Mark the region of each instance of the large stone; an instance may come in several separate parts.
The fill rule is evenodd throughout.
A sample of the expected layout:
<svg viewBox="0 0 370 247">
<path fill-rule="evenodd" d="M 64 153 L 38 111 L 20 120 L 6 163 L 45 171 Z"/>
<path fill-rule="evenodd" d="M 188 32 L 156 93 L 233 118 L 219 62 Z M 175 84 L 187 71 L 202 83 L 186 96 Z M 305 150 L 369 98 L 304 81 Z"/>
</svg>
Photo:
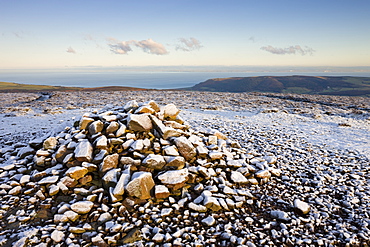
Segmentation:
<svg viewBox="0 0 370 247">
<path fill-rule="evenodd" d="M 51 234 L 51 238 L 54 242 L 58 243 L 62 241 L 65 235 L 62 231 L 56 230 L 54 230 Z"/>
<path fill-rule="evenodd" d="M 86 214 L 90 212 L 94 205 L 94 203 L 90 201 L 80 201 L 75 203 L 74 202 L 71 206 L 71 209 L 75 212 L 79 214 Z"/>
<path fill-rule="evenodd" d="M 115 196 L 119 195 L 123 195 L 125 191 L 125 186 L 129 183 L 130 179 L 130 174 L 129 169 L 126 169 L 121 175 L 118 182 L 115 187 L 113 191 L 113 193 Z"/>
<path fill-rule="evenodd" d="M 121 170 L 120 168 L 116 169 L 111 169 L 105 173 L 105 174 L 102 178 L 103 181 L 107 184 L 112 183 L 116 184 L 118 181 L 119 174 Z"/>
<path fill-rule="evenodd" d="M 185 164 L 185 161 L 184 157 L 180 156 L 164 156 L 164 158 L 167 164 L 166 163 L 166 167 L 170 167 L 174 169 L 180 169 L 184 168 Z"/>
<path fill-rule="evenodd" d="M 222 209 L 222 208 L 217 199 L 217 198 L 211 196 L 207 196 L 205 197 L 203 202 L 204 206 L 213 211 L 218 211 Z"/>
<path fill-rule="evenodd" d="M 309 213 L 311 208 L 310 205 L 305 202 L 302 201 L 298 199 L 295 199 L 293 203 L 294 208 L 300 213 L 303 214 L 307 214 Z"/>
<path fill-rule="evenodd" d="M 108 140 L 106 136 L 105 135 L 101 135 L 103 136 L 98 137 L 95 142 L 95 147 L 99 149 L 107 149 L 108 147 Z"/>
<path fill-rule="evenodd" d="M 261 170 L 255 173 L 255 177 L 260 178 L 264 178 L 269 179 L 271 176 L 271 172 L 270 174 L 269 170 Z"/>
<path fill-rule="evenodd" d="M 170 195 L 170 193 L 167 187 L 163 185 L 156 185 L 155 188 L 155 196 L 157 199 L 164 198 L 168 198 Z"/>
<path fill-rule="evenodd" d="M 83 117 L 80 121 L 79 126 L 80 130 L 84 130 L 87 129 L 88 125 L 95 120 L 92 118 L 87 117 Z"/>
<path fill-rule="evenodd" d="M 39 181 L 38 184 L 42 185 L 43 184 L 53 184 L 57 182 L 59 178 L 59 176 L 48 176 L 50 177 L 46 177 Z"/>
<path fill-rule="evenodd" d="M 77 180 L 83 177 L 88 173 L 88 169 L 84 167 L 73 167 L 69 168 L 66 172 L 66 175 L 70 176 L 72 178 Z"/>
<path fill-rule="evenodd" d="M 58 141 L 57 140 L 55 137 L 50 137 L 46 139 L 43 144 L 43 148 L 47 150 L 48 149 L 56 149 Z"/>
<path fill-rule="evenodd" d="M 96 134 L 102 131 L 104 127 L 104 123 L 102 121 L 98 120 L 99 121 L 95 121 L 90 124 L 88 128 L 89 133 L 92 135 Z"/>
<path fill-rule="evenodd" d="M 152 121 L 152 123 L 154 127 L 163 139 L 165 140 L 171 137 L 178 137 L 182 135 L 183 133 L 182 131 L 175 129 L 171 127 L 167 127 L 156 117 L 152 115 L 149 116 Z"/>
<path fill-rule="evenodd" d="M 213 226 L 216 222 L 216 221 L 213 216 L 207 216 L 209 217 L 205 218 L 201 221 L 204 225 L 209 226 Z"/>
<path fill-rule="evenodd" d="M 61 145 L 58 149 L 55 154 L 55 158 L 58 162 L 62 163 L 65 157 L 68 153 L 68 151 L 66 145 Z"/>
<path fill-rule="evenodd" d="M 162 155 L 150 154 L 143 160 L 142 164 L 147 167 L 153 169 L 157 170 L 161 170 L 166 164 L 166 162 L 163 156 Z"/>
<path fill-rule="evenodd" d="M 180 110 L 173 104 L 166 104 L 168 105 L 164 106 L 163 110 L 164 118 L 167 120 L 175 120 L 180 112 Z"/>
<path fill-rule="evenodd" d="M 149 132 L 152 128 L 152 122 L 148 115 L 149 114 L 131 114 L 128 116 L 127 123 L 128 129 L 133 130 L 131 131 L 145 132 Z"/>
<path fill-rule="evenodd" d="M 31 147 L 30 146 L 26 146 L 26 147 L 21 148 L 19 152 L 18 151 L 18 156 L 22 159 L 29 155 L 35 154 L 35 150 Z"/>
<path fill-rule="evenodd" d="M 108 125 L 106 129 L 106 133 L 113 133 L 118 130 L 120 126 L 118 122 L 114 121 L 112 122 Z"/>
<path fill-rule="evenodd" d="M 170 146 L 166 146 L 168 147 L 163 148 L 164 155 L 171 156 L 179 156 L 178 150 L 177 150 L 176 146 L 172 145 Z"/>
<path fill-rule="evenodd" d="M 188 161 L 192 160 L 196 155 L 196 150 L 192 143 L 186 138 L 187 137 L 182 136 L 174 139 L 174 142 L 180 153 L 184 158 Z"/>
<path fill-rule="evenodd" d="M 192 202 L 188 204 L 188 207 L 193 210 L 199 212 L 205 212 L 207 211 L 207 207 L 206 207 L 202 205 L 196 204 Z"/>
<path fill-rule="evenodd" d="M 158 179 L 165 185 L 175 190 L 183 187 L 188 178 L 189 173 L 187 168 L 184 168 L 184 169 L 168 171 L 158 176 Z"/>
<path fill-rule="evenodd" d="M 128 101 L 123 107 L 126 112 L 130 111 L 130 110 L 138 108 L 139 106 L 136 100 L 130 100 L 132 101 Z"/>
<path fill-rule="evenodd" d="M 115 136 L 118 137 L 122 136 L 126 131 L 126 125 L 122 124 L 121 124 L 118 130 L 116 131 Z"/>
<path fill-rule="evenodd" d="M 248 184 L 249 182 L 247 178 L 241 173 L 237 171 L 231 171 L 231 179 L 234 183 L 239 184 Z"/>
<path fill-rule="evenodd" d="M 151 173 L 149 172 L 135 172 L 132 176 L 131 181 L 127 184 L 126 189 L 126 190 L 130 196 L 132 196 L 136 197 L 140 199 L 147 199 L 151 198 L 151 194 L 150 193 L 155 184 Z"/>
<path fill-rule="evenodd" d="M 104 173 L 105 172 L 111 169 L 113 169 L 117 167 L 119 160 L 119 154 L 115 153 L 116 154 L 109 155 L 104 158 L 102 163 L 100 165 L 100 171 Z"/>
<path fill-rule="evenodd" d="M 289 216 L 286 212 L 278 210 L 275 210 L 270 212 L 270 216 L 275 219 L 287 222 L 290 221 L 290 217 Z"/>
<path fill-rule="evenodd" d="M 93 147 L 89 141 L 87 140 L 83 140 L 79 142 L 74 152 L 75 153 L 75 157 L 78 161 L 82 162 L 87 161 L 85 162 L 90 162 L 92 159 L 93 151 Z"/>
</svg>

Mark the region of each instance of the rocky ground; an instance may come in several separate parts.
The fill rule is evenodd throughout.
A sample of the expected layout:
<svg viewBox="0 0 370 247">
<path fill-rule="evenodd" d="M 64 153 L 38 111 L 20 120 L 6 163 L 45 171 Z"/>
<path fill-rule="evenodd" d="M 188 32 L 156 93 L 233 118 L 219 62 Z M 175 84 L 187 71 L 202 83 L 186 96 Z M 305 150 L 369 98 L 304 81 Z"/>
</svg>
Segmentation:
<svg viewBox="0 0 370 247">
<path fill-rule="evenodd" d="M 369 214 L 370 102 L 368 98 L 301 95 L 213 93 L 166 91 L 148 91 L 144 92 L 59 92 L 52 95 L 26 94 L 1 94 L 0 159 L 0 184 L 1 204 L 0 245 L 5 246 L 366 246 L 370 245 Z"/>
</svg>

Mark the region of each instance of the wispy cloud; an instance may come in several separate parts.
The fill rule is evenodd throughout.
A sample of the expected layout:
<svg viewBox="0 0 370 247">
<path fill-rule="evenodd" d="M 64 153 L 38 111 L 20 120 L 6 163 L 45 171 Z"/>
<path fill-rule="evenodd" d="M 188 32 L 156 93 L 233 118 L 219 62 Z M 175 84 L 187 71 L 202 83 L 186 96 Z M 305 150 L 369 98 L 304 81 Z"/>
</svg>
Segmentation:
<svg viewBox="0 0 370 247">
<path fill-rule="evenodd" d="M 179 40 L 181 44 L 180 44 L 176 46 L 176 50 L 187 51 L 199 50 L 202 46 L 200 42 L 200 41 L 195 38 L 192 37 L 188 39 L 182 38 L 179 39 Z"/>
<path fill-rule="evenodd" d="M 256 42 L 256 40 L 254 36 L 251 36 L 248 40 L 254 43 Z"/>
<path fill-rule="evenodd" d="M 290 54 L 299 54 L 303 56 L 306 55 L 314 55 L 312 54 L 316 51 L 315 50 L 311 48 L 306 46 L 303 48 L 299 45 L 292 46 L 285 48 L 280 48 L 269 45 L 270 46 L 266 46 L 259 48 L 273 54 L 281 55 Z"/>
<path fill-rule="evenodd" d="M 135 40 L 125 41 L 119 41 L 113 38 L 108 38 L 109 44 L 108 42 L 108 47 L 109 45 L 111 51 L 116 54 L 127 54 L 132 51 L 132 50 L 131 46 L 135 46 L 140 48 L 145 52 L 149 54 L 160 55 L 165 55 L 169 53 L 163 44 L 157 42 L 151 39 L 143 40 L 139 41 Z"/>
<path fill-rule="evenodd" d="M 69 47 L 68 48 L 66 51 L 68 53 L 76 54 L 76 52 L 71 46 Z"/>
<path fill-rule="evenodd" d="M 23 32 L 13 32 L 13 35 L 17 37 L 18 38 L 22 39 L 23 37 Z"/>
<path fill-rule="evenodd" d="M 92 41 L 95 40 L 93 36 L 89 34 L 84 34 L 83 37 L 84 40 Z"/>
</svg>

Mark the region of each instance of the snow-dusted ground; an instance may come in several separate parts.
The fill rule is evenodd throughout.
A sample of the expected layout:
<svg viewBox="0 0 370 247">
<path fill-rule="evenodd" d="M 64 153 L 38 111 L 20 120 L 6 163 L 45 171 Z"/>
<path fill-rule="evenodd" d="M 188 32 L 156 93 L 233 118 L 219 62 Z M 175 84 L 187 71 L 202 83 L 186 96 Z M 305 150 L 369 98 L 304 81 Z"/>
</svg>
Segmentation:
<svg viewBox="0 0 370 247">
<path fill-rule="evenodd" d="M 235 159 L 244 159 L 252 164 L 252 158 L 255 165 L 261 171 L 276 167 L 282 173 L 273 177 L 266 183 L 248 186 L 253 199 L 245 201 L 243 208 L 234 212 L 208 212 L 200 217 L 212 215 L 219 220 L 216 227 L 197 228 L 196 234 L 183 235 L 183 239 L 177 237 L 180 224 L 169 230 L 175 237 L 173 242 L 181 241 L 191 243 L 199 239 L 205 239 L 202 246 L 217 239 L 223 242 L 219 245 L 206 246 L 232 246 L 237 242 L 243 246 L 368 246 L 370 242 L 370 218 L 368 213 L 370 206 L 369 170 L 370 146 L 370 101 L 366 98 L 360 98 L 294 95 L 284 99 L 279 95 L 152 91 L 154 92 L 101 92 L 81 93 L 77 92 L 57 93 L 52 97 L 42 101 L 36 100 L 38 95 L 2 95 L 4 100 L 0 106 L 0 179 L 2 183 L 2 215 L 6 217 L 0 222 L 0 244 L 15 241 L 20 244 L 28 239 L 23 237 L 26 229 L 23 225 L 13 228 L 8 226 L 8 220 L 28 218 L 21 215 L 31 214 L 23 209 L 30 207 L 32 201 L 22 195 L 16 195 L 16 189 L 29 189 L 20 181 L 24 174 L 31 174 L 34 170 L 31 157 L 18 160 L 28 141 L 41 137 L 55 136 L 66 127 L 71 126 L 85 113 L 108 110 L 123 106 L 127 101 L 135 99 L 139 102 L 154 100 L 161 105 L 172 103 L 182 110 L 180 116 L 196 130 L 200 127 L 214 128 L 240 143 L 242 149 L 240 153 L 235 152 Z M 25 226 L 40 227 L 40 233 L 31 240 L 36 244 L 52 236 L 55 231 L 55 223 L 40 226 L 29 218 Z M 303 216 L 296 212 L 296 199 L 310 206 L 309 214 Z M 223 188 L 218 180 L 205 180 L 206 190 L 218 191 Z M 199 222 L 198 214 L 190 213 L 188 224 Z M 6 212 L 20 202 L 22 202 L 22 210 Z M 67 241 L 77 243 L 84 240 L 78 235 Z M 267 163 L 266 159 L 276 157 L 276 163 Z M 159 206 L 168 207 L 173 203 L 169 200 Z M 62 233 L 68 231 L 66 225 L 59 227 Z M 149 234 L 143 245 L 152 240 Z M 34 202 L 39 200 L 36 192 Z M 177 213 L 182 216 L 186 213 L 182 211 Z M 109 235 L 107 226 L 104 235 Z M 131 223 L 136 222 L 138 218 L 133 218 Z M 157 230 L 152 230 L 152 238 Z M 34 181 L 29 185 L 34 188 Z"/>
<path fill-rule="evenodd" d="M 307 142 L 320 146 L 325 146 L 330 149 L 347 149 L 352 151 L 356 151 L 370 158 L 370 120 L 356 119 L 334 115 L 323 115 L 316 119 L 311 117 L 295 114 L 291 114 L 283 112 L 265 113 L 258 111 L 229 111 L 217 110 L 183 109 L 181 115 L 187 121 L 213 120 L 229 122 L 237 122 L 247 126 L 253 126 L 279 130 L 285 133 L 289 132 L 307 140 Z M 15 116 L 5 117 L 6 114 L 0 114 L 0 138 L 4 139 L 1 145 L 5 145 L 4 140 L 11 139 L 12 136 L 16 136 L 15 141 L 27 140 L 57 133 L 67 126 L 72 126 L 74 122 L 80 118 L 84 113 L 93 111 L 94 107 L 89 109 L 61 110 L 53 114 L 36 114 L 33 112 Z M 345 123 L 351 126 L 340 126 L 339 123 Z"/>
<path fill-rule="evenodd" d="M 310 117 L 294 114 L 284 113 L 280 112 L 274 113 L 244 112 L 222 111 L 185 110 L 183 113 L 184 118 L 188 120 L 207 119 L 216 119 L 229 122 L 234 121 L 240 122 L 244 125 L 251 125 L 273 129 L 293 133 L 298 136 L 305 139 L 311 144 L 321 146 L 325 146 L 331 149 L 346 149 L 358 152 L 370 158 L 370 122 L 367 120 L 359 120 L 351 119 L 339 116 L 322 116 L 317 119 Z M 341 126 L 337 123 L 346 123 L 351 126 Z"/>
</svg>

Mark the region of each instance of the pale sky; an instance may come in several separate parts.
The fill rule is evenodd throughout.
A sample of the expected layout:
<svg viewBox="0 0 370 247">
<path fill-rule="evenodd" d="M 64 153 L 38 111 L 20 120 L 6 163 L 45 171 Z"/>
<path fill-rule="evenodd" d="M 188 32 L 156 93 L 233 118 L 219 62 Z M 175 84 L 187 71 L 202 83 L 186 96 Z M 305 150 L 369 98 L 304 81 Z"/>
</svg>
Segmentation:
<svg viewBox="0 0 370 247">
<path fill-rule="evenodd" d="M 44 0 L 0 0 L 0 69 L 51 68 L 59 68 L 79 66 L 165 66 L 181 65 L 190 66 L 218 65 L 269 66 L 370 66 L 370 0 L 295 0 L 290 1 L 268 0 L 254 1 L 244 0 L 237 1 L 199 0 L 107 0 L 103 1 L 89 0 Z"/>
</svg>

